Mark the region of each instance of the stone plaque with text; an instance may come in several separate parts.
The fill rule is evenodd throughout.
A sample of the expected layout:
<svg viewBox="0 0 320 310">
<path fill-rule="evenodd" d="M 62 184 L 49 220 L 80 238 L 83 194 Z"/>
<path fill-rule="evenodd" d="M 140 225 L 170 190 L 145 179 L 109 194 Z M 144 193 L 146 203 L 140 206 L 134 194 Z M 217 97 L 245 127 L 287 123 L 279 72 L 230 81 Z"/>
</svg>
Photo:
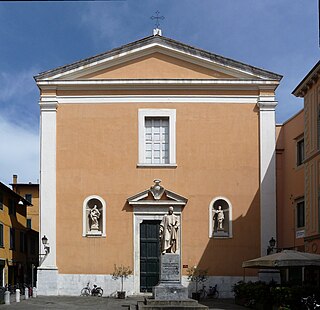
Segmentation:
<svg viewBox="0 0 320 310">
<path fill-rule="evenodd" d="M 160 282 L 164 282 L 168 281 L 173 282 L 179 282 L 181 281 L 180 268 L 180 256 L 179 254 L 175 254 L 167 253 L 169 254 L 161 255 L 160 261 L 161 260 L 160 265 L 161 263 L 160 276 Z"/>
<path fill-rule="evenodd" d="M 160 280 L 158 285 L 153 288 L 153 297 L 155 301 L 173 301 L 171 300 L 179 301 L 188 299 L 188 289 L 181 285 L 180 257 L 180 254 L 171 253 L 167 253 L 160 256 Z M 180 305 L 177 303 L 177 307 Z M 170 308 L 173 309 L 173 307 Z"/>
</svg>

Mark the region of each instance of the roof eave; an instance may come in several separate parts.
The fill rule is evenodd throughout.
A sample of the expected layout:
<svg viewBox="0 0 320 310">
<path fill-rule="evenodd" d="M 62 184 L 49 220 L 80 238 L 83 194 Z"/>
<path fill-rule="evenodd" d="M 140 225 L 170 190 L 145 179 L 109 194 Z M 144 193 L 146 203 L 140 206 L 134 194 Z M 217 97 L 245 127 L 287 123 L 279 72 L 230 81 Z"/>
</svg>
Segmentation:
<svg viewBox="0 0 320 310">
<path fill-rule="evenodd" d="M 299 84 L 293 91 L 292 94 L 296 96 L 297 97 L 304 97 L 307 92 L 311 87 L 318 79 L 320 74 L 320 61 L 318 61 L 315 65 L 303 79 Z"/>
<path fill-rule="evenodd" d="M 22 201 L 25 206 L 33 206 L 33 204 L 28 201 L 23 197 L 21 196 L 17 193 L 4 184 L 5 183 L 0 182 L 0 188 L 1 188 L 6 191 L 12 195 L 16 198 Z"/>
<path fill-rule="evenodd" d="M 143 43 L 148 40 L 154 36 L 149 36 L 144 38 L 127 44 L 117 48 L 112 49 L 106 52 L 101 53 L 84 59 L 79 60 L 70 64 L 60 66 L 56 68 L 41 72 L 38 75 L 34 76 L 35 81 L 37 82 L 41 80 L 45 79 L 57 74 L 59 72 L 65 72 L 82 65 L 85 63 L 89 63 L 92 61 L 96 61 L 103 58 L 107 55 L 111 56 L 112 54 L 116 54 L 120 52 L 121 52 L 121 50 L 129 49 L 134 45 L 138 45 Z"/>
<path fill-rule="evenodd" d="M 215 54 L 180 42 L 175 40 L 157 35 L 158 36 L 150 36 L 142 39 L 94 56 L 66 65 L 40 73 L 34 77 L 37 83 L 42 80 L 49 79 L 60 74 L 61 75 L 68 72 L 90 64 L 91 63 L 103 60 L 105 58 L 128 52 L 134 49 L 137 49 L 147 44 L 153 43 L 162 45 L 190 55 L 205 58 L 210 61 L 223 65 L 235 68 L 241 71 L 247 72 L 248 74 L 260 76 L 265 79 L 273 79 L 279 81 L 283 78 L 281 75 L 256 67 Z"/>
<path fill-rule="evenodd" d="M 100 86 L 105 85 L 111 86 L 122 85 L 131 85 L 134 87 L 141 85 L 149 85 L 153 87 L 163 85 L 197 85 L 201 86 L 228 85 L 255 85 L 263 87 L 276 87 L 280 84 L 278 80 L 271 80 L 249 79 L 105 79 L 95 80 L 42 80 L 38 82 L 38 87 L 50 87 L 54 86 L 59 87 L 63 86 L 98 85 Z"/>
</svg>

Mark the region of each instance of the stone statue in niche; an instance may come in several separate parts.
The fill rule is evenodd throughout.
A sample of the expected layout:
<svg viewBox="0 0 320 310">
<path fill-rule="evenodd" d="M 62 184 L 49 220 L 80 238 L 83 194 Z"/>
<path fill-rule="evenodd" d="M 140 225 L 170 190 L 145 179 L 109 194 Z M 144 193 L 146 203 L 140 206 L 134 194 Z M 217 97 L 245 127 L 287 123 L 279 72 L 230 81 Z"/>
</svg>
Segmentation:
<svg viewBox="0 0 320 310">
<path fill-rule="evenodd" d="M 162 254 L 169 253 L 176 253 L 178 249 L 178 238 L 179 220 L 178 216 L 174 215 L 173 212 L 173 208 L 171 205 L 168 210 L 168 213 L 164 215 L 160 224 L 160 238 L 161 250 Z"/>
<path fill-rule="evenodd" d="M 218 224 L 217 230 L 223 231 L 224 230 L 223 226 L 224 218 L 224 211 L 223 211 L 221 206 L 218 206 L 218 209 L 213 209 L 213 232 L 215 229 L 215 220 L 217 220 L 217 226 Z"/>
<path fill-rule="evenodd" d="M 90 210 L 89 215 L 89 216 L 91 220 L 91 225 L 90 229 L 93 230 L 99 230 L 99 225 L 98 221 L 100 217 L 101 214 L 97 207 L 97 205 L 93 205 L 95 206 Z"/>
</svg>

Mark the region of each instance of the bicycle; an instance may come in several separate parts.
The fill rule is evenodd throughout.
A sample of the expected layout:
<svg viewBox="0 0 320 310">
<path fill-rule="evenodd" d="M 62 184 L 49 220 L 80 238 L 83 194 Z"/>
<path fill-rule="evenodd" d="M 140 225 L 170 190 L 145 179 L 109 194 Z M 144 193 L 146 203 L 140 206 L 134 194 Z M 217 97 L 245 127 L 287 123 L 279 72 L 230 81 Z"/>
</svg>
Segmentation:
<svg viewBox="0 0 320 310">
<path fill-rule="evenodd" d="M 102 297 L 103 293 L 103 289 L 94 284 L 92 290 L 90 287 L 90 282 L 88 282 L 86 287 L 84 287 L 81 291 L 81 296 L 95 296 Z"/>
<path fill-rule="evenodd" d="M 309 296 L 305 298 L 301 298 L 301 301 L 305 306 L 308 310 L 311 310 L 320 309 L 320 304 L 318 304 L 316 300 L 315 295 L 311 296 Z"/>
<path fill-rule="evenodd" d="M 202 288 L 202 289 L 199 290 L 200 295 L 200 299 L 210 298 L 214 298 L 215 299 L 219 298 L 219 291 L 217 289 L 217 284 L 214 286 L 209 286 L 209 291 L 206 290 L 206 286 L 204 284 Z"/>
</svg>

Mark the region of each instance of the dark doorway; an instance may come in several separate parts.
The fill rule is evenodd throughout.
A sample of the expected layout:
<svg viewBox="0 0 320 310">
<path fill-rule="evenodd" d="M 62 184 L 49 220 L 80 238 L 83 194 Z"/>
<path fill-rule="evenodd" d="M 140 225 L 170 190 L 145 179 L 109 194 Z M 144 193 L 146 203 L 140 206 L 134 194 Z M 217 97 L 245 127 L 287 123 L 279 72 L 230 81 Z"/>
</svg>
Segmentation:
<svg viewBox="0 0 320 310">
<path fill-rule="evenodd" d="M 8 284 L 14 285 L 17 284 L 17 270 L 16 266 L 9 266 L 8 269 Z"/>
<path fill-rule="evenodd" d="M 159 278 L 159 261 L 160 255 L 159 232 L 159 227 L 160 221 L 156 220 L 144 220 L 140 225 L 140 292 L 152 292 L 152 287 L 158 284 Z"/>
</svg>

